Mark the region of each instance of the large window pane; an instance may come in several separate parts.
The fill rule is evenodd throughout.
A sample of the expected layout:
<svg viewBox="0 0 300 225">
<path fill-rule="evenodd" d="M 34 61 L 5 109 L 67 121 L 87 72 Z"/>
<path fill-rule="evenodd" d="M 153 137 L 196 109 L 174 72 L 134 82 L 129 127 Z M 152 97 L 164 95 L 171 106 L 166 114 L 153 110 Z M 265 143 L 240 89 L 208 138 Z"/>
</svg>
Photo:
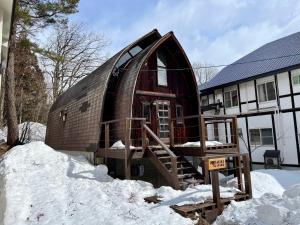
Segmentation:
<svg viewBox="0 0 300 225">
<path fill-rule="evenodd" d="M 224 93 L 225 101 L 225 107 L 231 107 L 231 99 L 230 92 L 226 92 Z"/>
<path fill-rule="evenodd" d="M 271 128 L 267 128 L 265 129 L 261 129 L 262 145 L 273 145 L 273 133 Z"/>
<path fill-rule="evenodd" d="M 266 94 L 265 84 L 262 84 L 258 85 L 258 92 L 259 102 L 263 102 L 267 101 Z"/>
<path fill-rule="evenodd" d="M 231 92 L 232 96 L 232 106 L 238 106 L 238 95 L 237 90 L 235 90 Z"/>
<path fill-rule="evenodd" d="M 274 82 L 268 82 L 267 84 L 266 82 L 266 87 L 267 91 L 268 101 L 275 100 L 276 100 L 276 94 Z"/>
<path fill-rule="evenodd" d="M 299 85 L 300 83 L 300 75 L 295 75 L 297 76 L 293 76 L 293 85 Z"/>
<path fill-rule="evenodd" d="M 158 72 L 157 70 L 158 78 L 158 85 L 167 86 L 167 72 L 165 68 L 158 67 Z"/>
<path fill-rule="evenodd" d="M 157 66 L 160 67 L 165 67 L 167 66 L 166 62 L 166 58 L 164 54 L 162 53 L 164 52 L 158 51 L 157 56 Z"/>
<path fill-rule="evenodd" d="M 250 139 L 251 145 L 261 145 L 260 130 L 258 129 L 250 129 Z"/>
</svg>

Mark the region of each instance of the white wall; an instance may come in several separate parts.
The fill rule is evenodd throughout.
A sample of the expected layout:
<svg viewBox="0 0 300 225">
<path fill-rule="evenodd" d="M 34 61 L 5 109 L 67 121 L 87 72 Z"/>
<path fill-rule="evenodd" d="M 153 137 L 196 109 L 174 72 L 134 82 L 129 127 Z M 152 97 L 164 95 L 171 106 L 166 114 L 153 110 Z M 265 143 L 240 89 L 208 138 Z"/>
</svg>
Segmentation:
<svg viewBox="0 0 300 225">
<path fill-rule="evenodd" d="M 280 150 L 282 155 L 281 156 L 284 161 L 282 162 L 285 164 L 298 164 L 297 153 L 297 149 L 296 145 L 295 134 L 293 118 L 293 113 L 281 113 L 280 116 L 280 123 L 276 122 L 276 130 L 278 131 L 277 136 L 278 149 Z"/>
<path fill-rule="evenodd" d="M 256 108 L 256 101 L 255 84 L 254 79 L 250 81 L 244 82 L 239 84 L 240 88 L 240 101 L 244 103 L 241 106 L 241 111 L 242 117 L 238 118 L 238 127 L 242 129 L 243 136 L 246 144 L 240 138 L 240 146 L 241 152 L 248 152 L 247 146 L 248 142 L 248 133 L 246 129 L 246 116 L 248 119 L 248 129 L 261 128 L 272 128 L 272 120 L 271 113 L 276 112 L 274 116 L 275 128 L 277 139 L 277 147 L 281 152 L 281 156 L 284 164 L 298 165 L 297 149 L 295 135 L 293 113 L 284 111 L 277 115 L 278 104 L 277 99 L 269 102 L 258 102 L 259 109 Z M 275 81 L 275 75 L 277 78 L 277 82 L 278 90 L 276 87 L 278 96 L 287 96 L 283 97 L 279 97 L 280 107 L 281 110 L 288 110 L 292 109 L 292 100 L 290 91 L 289 76 L 287 71 L 282 73 L 276 74 L 257 79 L 256 80 L 257 85 L 263 83 L 270 81 Z M 270 146 L 261 146 L 257 148 L 253 146 L 251 146 L 252 157 L 253 161 L 263 163 L 263 155 L 265 151 L 275 149 L 274 145 Z M 240 115 L 239 106 L 227 108 L 225 110 L 227 115 Z M 215 95 L 215 99 L 220 99 L 223 103 L 223 96 L 222 89 L 217 89 L 214 91 Z M 300 95 L 295 94 L 294 96 L 295 108 L 300 107 Z M 296 112 L 297 118 L 298 133 L 297 138 L 300 138 L 300 112 Z M 300 93 L 300 85 L 293 85 L 293 93 Z M 228 87 L 224 87 L 224 91 L 227 91 L 237 89 L 237 85 L 233 85 Z M 290 71 L 292 76 L 300 73 L 300 69 Z M 214 110 L 203 113 L 206 115 L 214 115 Z M 267 115 L 258 115 L 262 112 L 270 113 Z M 224 114 L 222 108 L 220 114 Z M 230 128 L 228 128 L 228 132 L 230 132 Z M 220 136 L 225 136 L 225 134 Z M 221 141 L 226 141 L 221 139 Z"/>
</svg>

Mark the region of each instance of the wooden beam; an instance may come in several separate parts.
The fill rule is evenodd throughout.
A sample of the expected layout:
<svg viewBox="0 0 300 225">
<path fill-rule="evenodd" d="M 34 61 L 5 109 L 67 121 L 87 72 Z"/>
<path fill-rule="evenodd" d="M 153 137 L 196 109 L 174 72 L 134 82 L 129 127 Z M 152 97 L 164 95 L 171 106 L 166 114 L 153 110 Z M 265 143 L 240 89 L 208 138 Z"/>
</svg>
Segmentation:
<svg viewBox="0 0 300 225">
<path fill-rule="evenodd" d="M 172 98 L 176 98 L 176 95 L 171 93 L 169 93 L 155 92 L 140 90 L 136 90 L 136 94 L 143 95 L 151 96 L 164 97 Z"/>
<path fill-rule="evenodd" d="M 107 150 L 110 146 L 109 131 L 110 127 L 108 122 L 106 125 L 105 123 L 105 152 L 104 163 L 107 164 Z"/>
<path fill-rule="evenodd" d="M 131 121 L 129 119 L 125 119 L 125 148 L 124 155 L 125 177 L 126 179 L 130 179 L 131 177 L 131 165 L 130 148 L 130 125 Z"/>
<path fill-rule="evenodd" d="M 170 147 L 173 147 L 174 145 L 174 121 L 172 120 L 170 120 Z"/>
</svg>

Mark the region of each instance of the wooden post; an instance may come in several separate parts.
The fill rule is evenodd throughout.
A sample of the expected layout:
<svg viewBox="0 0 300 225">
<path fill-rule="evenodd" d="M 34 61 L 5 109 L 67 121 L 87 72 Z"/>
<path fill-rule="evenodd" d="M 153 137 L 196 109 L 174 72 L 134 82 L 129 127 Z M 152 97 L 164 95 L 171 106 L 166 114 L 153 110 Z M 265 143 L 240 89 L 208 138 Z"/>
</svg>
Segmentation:
<svg viewBox="0 0 300 225">
<path fill-rule="evenodd" d="M 245 154 L 242 156 L 243 160 L 243 168 L 245 183 L 245 190 L 246 194 L 250 195 L 249 196 L 249 198 L 252 198 L 252 185 L 251 181 L 250 166 L 250 159 L 248 154 Z"/>
<path fill-rule="evenodd" d="M 126 179 L 130 179 L 131 177 L 131 168 L 130 145 L 130 133 L 131 135 L 130 128 L 130 124 L 131 120 L 127 118 L 125 120 L 125 148 L 124 155 L 125 177 Z"/>
<path fill-rule="evenodd" d="M 109 129 L 110 129 L 109 125 L 110 127 L 109 123 L 105 123 L 105 154 L 104 154 L 105 156 L 104 161 L 106 165 L 107 163 L 107 148 L 108 150 L 110 146 L 109 133 Z"/>
<path fill-rule="evenodd" d="M 220 213 L 221 207 L 220 195 L 219 178 L 218 172 L 217 170 L 213 170 L 212 172 L 211 170 L 212 184 L 213 200 L 214 204 L 215 203 L 218 210 Z"/>
<path fill-rule="evenodd" d="M 146 121 L 145 120 L 141 120 L 140 124 L 141 126 L 141 133 L 142 143 L 142 147 L 143 153 L 144 153 L 147 146 L 147 140 L 146 140 L 147 138 L 146 133 L 144 127 L 144 126 L 146 123 Z"/>
<path fill-rule="evenodd" d="M 173 147 L 174 145 L 174 121 L 172 120 L 170 120 L 170 146 Z"/>
<path fill-rule="evenodd" d="M 204 177 L 204 182 L 205 184 L 209 184 L 211 183 L 210 180 L 208 165 L 208 160 L 206 159 L 202 159 L 202 173 Z"/>
<path fill-rule="evenodd" d="M 234 161 L 235 163 L 235 172 L 237 177 L 238 183 L 238 189 L 242 192 L 246 191 L 244 189 L 243 180 L 242 173 L 241 162 L 240 155 L 239 155 L 237 156 L 236 156 Z"/>
<path fill-rule="evenodd" d="M 204 116 L 201 114 L 199 118 L 200 122 L 199 127 L 199 132 L 201 147 L 201 156 L 205 156 L 204 155 L 206 151 L 206 139 L 205 134 L 206 136 L 206 128 L 205 123 Z"/>
<path fill-rule="evenodd" d="M 177 189 L 175 190 L 179 189 L 178 175 L 177 170 L 177 159 L 175 157 L 171 157 L 171 168 L 172 172 L 173 182 L 174 189 Z"/>
<path fill-rule="evenodd" d="M 232 131 L 233 129 L 232 135 L 234 142 L 236 145 L 237 154 L 235 162 L 235 168 L 236 174 L 238 181 L 238 187 L 243 193 L 244 191 L 243 179 L 242 174 L 241 161 L 239 145 L 239 139 L 237 123 L 237 117 L 235 116 L 232 120 Z"/>
</svg>

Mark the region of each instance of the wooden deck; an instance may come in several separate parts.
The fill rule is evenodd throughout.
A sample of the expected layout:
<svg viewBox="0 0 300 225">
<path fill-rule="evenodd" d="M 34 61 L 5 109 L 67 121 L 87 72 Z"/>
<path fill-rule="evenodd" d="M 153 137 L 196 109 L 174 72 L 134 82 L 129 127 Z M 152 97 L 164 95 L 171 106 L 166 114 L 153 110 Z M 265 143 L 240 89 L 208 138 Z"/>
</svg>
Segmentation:
<svg viewBox="0 0 300 225">
<path fill-rule="evenodd" d="M 231 157 L 236 155 L 238 151 L 236 144 L 226 144 L 222 145 L 212 146 L 206 147 L 205 154 L 206 152 L 205 157 L 216 157 L 216 155 Z M 203 149 L 199 146 L 200 147 L 194 146 L 194 147 L 178 145 L 173 146 L 167 145 L 165 145 L 177 154 L 175 155 L 182 156 L 196 156 L 203 157 L 202 150 Z M 96 154 L 97 157 L 109 158 L 124 159 L 126 156 L 125 152 L 125 148 L 121 149 L 117 148 L 100 148 Z M 148 155 L 145 155 L 142 147 L 133 147 L 135 148 L 130 148 L 130 151 L 132 155 L 132 159 L 140 159 L 147 156 Z M 152 148 L 161 148 L 161 146 L 157 145 L 150 145 L 147 147 Z"/>
<path fill-rule="evenodd" d="M 218 215 L 221 214 L 222 210 L 223 210 L 224 206 L 229 205 L 232 200 L 239 201 L 244 201 L 249 199 L 249 195 L 245 193 L 238 193 L 232 198 L 221 198 L 220 200 L 222 205 L 221 209 L 217 208 L 216 202 L 215 204 L 212 200 L 208 200 L 203 203 L 192 204 L 180 205 L 182 206 L 175 205 L 171 205 L 170 208 L 171 208 L 176 212 L 184 217 L 195 219 L 196 219 L 198 214 L 200 216 L 208 222 L 211 223 L 215 220 Z M 159 196 L 151 196 L 151 197 L 144 198 L 146 202 L 151 203 L 159 204 L 161 201 Z"/>
</svg>

